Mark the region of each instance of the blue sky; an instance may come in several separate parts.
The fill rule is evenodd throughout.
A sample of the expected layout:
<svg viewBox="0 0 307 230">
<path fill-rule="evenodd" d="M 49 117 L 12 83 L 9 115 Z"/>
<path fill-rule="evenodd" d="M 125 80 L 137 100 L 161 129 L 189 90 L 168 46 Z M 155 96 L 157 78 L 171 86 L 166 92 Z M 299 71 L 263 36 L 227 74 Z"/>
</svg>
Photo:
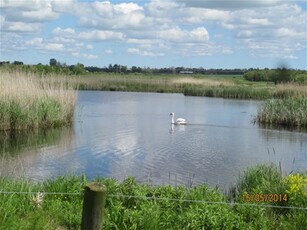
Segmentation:
<svg viewBox="0 0 307 230">
<path fill-rule="evenodd" d="M 190 67 L 217 68 L 274 68 L 282 63 L 291 68 L 307 69 L 306 58 L 307 23 L 306 8 L 306 1 L 282 0 L 214 0 L 160 0 L 132 1 L 54 0 L 0 0 L 0 24 L 1 28 L 0 43 L 0 61 L 7 61 L 19 60 L 27 64 L 49 63 L 50 58 L 55 58 L 59 61 L 69 64 L 83 63 L 87 66 L 97 66 L 102 67 L 111 64 L 146 67 L 175 67 L 179 66 Z"/>
</svg>

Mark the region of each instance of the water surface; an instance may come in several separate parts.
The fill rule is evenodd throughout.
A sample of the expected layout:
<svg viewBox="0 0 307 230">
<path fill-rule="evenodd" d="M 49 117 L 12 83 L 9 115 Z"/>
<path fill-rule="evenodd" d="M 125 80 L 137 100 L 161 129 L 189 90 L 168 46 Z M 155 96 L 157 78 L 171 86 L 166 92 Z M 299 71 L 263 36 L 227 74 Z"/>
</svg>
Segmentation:
<svg viewBox="0 0 307 230">
<path fill-rule="evenodd" d="M 180 94 L 83 91 L 79 92 L 74 127 L 60 129 L 50 134 L 46 133 L 42 135 L 46 141 L 35 142 L 27 141 L 20 141 L 3 148 L 3 157 L 0 173 L 21 176 L 35 180 L 43 180 L 67 173 L 76 174 L 85 174 L 90 178 L 99 176 L 116 178 L 121 180 L 129 176 L 134 176 L 139 181 L 155 184 L 196 184 L 204 182 L 226 188 L 235 182 L 239 174 L 249 166 L 259 163 L 272 162 L 282 166 L 283 173 L 288 173 L 292 171 L 303 171 L 307 169 L 307 133 L 273 129 L 260 128 L 251 122 L 257 111 L 260 102 L 256 101 L 184 96 Z M 176 116 L 187 118 L 188 126 L 171 126 L 169 112 L 174 112 Z"/>
</svg>

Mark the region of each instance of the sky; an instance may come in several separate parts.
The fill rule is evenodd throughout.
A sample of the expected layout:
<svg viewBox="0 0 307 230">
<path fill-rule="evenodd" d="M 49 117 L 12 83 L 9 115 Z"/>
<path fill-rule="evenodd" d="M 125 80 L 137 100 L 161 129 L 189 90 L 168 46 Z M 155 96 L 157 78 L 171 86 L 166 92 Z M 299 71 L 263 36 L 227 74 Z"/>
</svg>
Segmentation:
<svg viewBox="0 0 307 230">
<path fill-rule="evenodd" d="M 0 61 L 22 61 L 26 64 L 48 64 L 51 58 L 69 65 L 81 63 L 87 66 L 94 66 L 103 67 L 114 64 L 155 68 L 174 67 L 199 68 L 275 68 L 281 65 L 291 68 L 307 70 L 306 58 L 307 34 L 307 23 L 306 0 L 297 1 L 293 0 L 142 0 L 123 1 L 79 0 L 0 0 Z"/>
</svg>

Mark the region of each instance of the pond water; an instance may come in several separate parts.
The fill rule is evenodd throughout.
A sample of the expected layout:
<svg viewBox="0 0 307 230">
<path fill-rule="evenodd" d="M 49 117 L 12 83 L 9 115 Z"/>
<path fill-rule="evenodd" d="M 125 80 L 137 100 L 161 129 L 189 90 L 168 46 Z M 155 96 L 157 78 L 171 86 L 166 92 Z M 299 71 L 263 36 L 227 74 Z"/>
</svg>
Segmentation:
<svg viewBox="0 0 307 230">
<path fill-rule="evenodd" d="M 137 93 L 122 92 L 80 91 L 78 95 L 74 126 L 40 133 L 16 135 L 14 137 L 1 139 L 2 151 L 2 158 L 0 165 L 0 175 L 19 176 L 34 180 L 43 180 L 66 174 L 85 174 L 90 179 L 98 176 L 115 178 L 121 180 L 129 176 L 135 176 L 138 181 L 154 184 L 175 184 L 194 185 L 204 182 L 225 189 L 235 182 L 240 173 L 248 167 L 259 163 L 272 162 L 281 168 L 283 173 L 307 170 L 307 133 L 283 130 L 261 128 L 251 122 L 256 113 L 260 102 L 256 101 L 184 96 L 180 94 Z M 176 117 L 185 117 L 189 123 L 185 126 L 171 126 L 169 112 L 175 112 Z"/>
</svg>

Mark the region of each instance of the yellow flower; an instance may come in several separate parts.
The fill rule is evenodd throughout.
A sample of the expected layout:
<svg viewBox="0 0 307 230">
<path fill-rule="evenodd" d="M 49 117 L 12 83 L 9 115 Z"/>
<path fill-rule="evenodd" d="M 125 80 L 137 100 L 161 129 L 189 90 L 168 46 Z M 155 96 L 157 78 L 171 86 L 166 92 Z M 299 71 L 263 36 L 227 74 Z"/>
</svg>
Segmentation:
<svg viewBox="0 0 307 230">
<path fill-rule="evenodd" d="M 298 173 L 296 174 L 291 174 L 285 177 L 285 183 L 287 184 L 287 188 L 286 192 L 289 194 L 294 194 L 292 195 L 298 194 L 298 193 L 307 195 L 307 178 L 306 178 Z"/>
</svg>

